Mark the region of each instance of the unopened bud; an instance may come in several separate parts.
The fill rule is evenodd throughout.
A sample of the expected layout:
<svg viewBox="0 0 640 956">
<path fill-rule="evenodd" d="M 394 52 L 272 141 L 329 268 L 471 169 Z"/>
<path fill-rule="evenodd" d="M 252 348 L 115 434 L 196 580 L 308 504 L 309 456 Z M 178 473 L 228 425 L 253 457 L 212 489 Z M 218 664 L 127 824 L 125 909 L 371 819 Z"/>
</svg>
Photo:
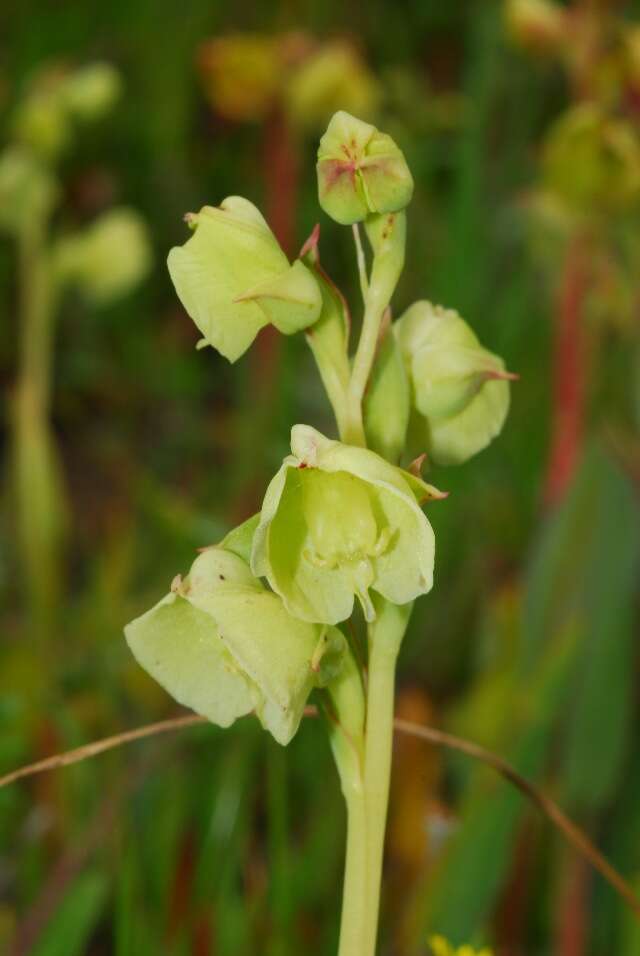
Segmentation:
<svg viewBox="0 0 640 956">
<path fill-rule="evenodd" d="M 391 213 L 403 210 L 410 202 L 413 191 L 413 180 L 403 154 L 391 138 L 374 127 L 341 110 L 333 116 L 319 146 L 317 167 L 320 204 L 327 214 L 340 224 L 352 224 L 364 220 L 371 214 Z"/>
</svg>

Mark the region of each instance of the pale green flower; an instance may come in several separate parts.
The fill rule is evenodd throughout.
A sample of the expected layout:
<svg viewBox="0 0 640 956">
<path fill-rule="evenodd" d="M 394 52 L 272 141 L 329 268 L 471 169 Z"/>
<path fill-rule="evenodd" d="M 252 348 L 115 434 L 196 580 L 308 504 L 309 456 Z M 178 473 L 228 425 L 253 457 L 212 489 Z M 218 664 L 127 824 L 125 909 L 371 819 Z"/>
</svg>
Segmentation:
<svg viewBox="0 0 640 956">
<path fill-rule="evenodd" d="M 172 248 L 168 258 L 168 268 L 177 292 L 185 308 L 203 335 L 202 345 L 211 345 L 232 362 L 239 358 L 249 347 L 262 327 L 271 323 L 282 333 L 291 334 L 311 325 L 319 317 L 322 301 L 317 282 L 309 269 L 298 259 L 291 265 L 258 209 L 245 198 L 229 197 L 218 207 L 204 206 L 199 214 L 186 217 L 195 234 L 182 246 Z"/>
<path fill-rule="evenodd" d="M 265 588 L 251 573 L 247 564 L 237 555 L 221 547 L 206 549 L 195 561 L 186 579 L 176 577 L 169 592 L 156 606 L 124 628 L 127 641 L 137 660 L 176 700 L 224 728 L 252 710 L 280 744 L 287 744 L 298 728 L 309 695 L 315 686 L 323 686 L 339 672 L 346 641 L 338 629 L 293 619 L 278 596 Z"/>
<path fill-rule="evenodd" d="M 475 334 L 456 312 L 433 305 L 426 301 L 419 301 L 409 308 L 393 326 L 410 379 L 417 427 L 417 439 L 437 464 L 460 464 L 487 446 L 502 429 L 509 407 L 509 379 L 515 377 L 505 371 L 503 360 L 481 347 Z"/>
<path fill-rule="evenodd" d="M 105 115 L 114 105 L 121 93 L 122 85 L 119 73 L 112 65 L 102 62 L 95 62 L 75 70 L 65 77 L 61 87 L 61 95 L 65 105 L 71 114 L 76 118 L 83 121 L 93 121 Z"/>
<path fill-rule="evenodd" d="M 141 217 L 134 211 L 127 208 L 116 208 L 103 214 L 81 233 L 66 237 L 60 241 L 54 253 L 54 261 L 58 278 L 61 283 L 74 285 L 91 301 L 100 304 L 105 304 L 127 294 L 139 283 L 149 270 L 151 263 L 151 252 L 147 229 Z"/>
<path fill-rule="evenodd" d="M 395 604 L 405 604 L 431 589 L 433 581 L 434 539 L 432 528 L 417 502 L 440 494 L 411 474 L 392 465 L 370 450 L 349 446 L 328 439 L 310 426 L 298 425 L 292 429 L 291 456 L 287 457 L 267 489 L 257 530 L 253 539 L 252 566 L 255 575 L 267 577 L 272 588 L 281 596 L 290 613 L 303 620 L 336 624 L 350 617 L 356 596 L 362 605 L 367 621 L 376 617 L 370 593 L 371 589 Z"/>
<path fill-rule="evenodd" d="M 405 208 L 410 202 L 413 191 L 413 180 L 403 154 L 389 135 L 380 132 L 373 126 L 340 110 L 332 118 L 325 133 L 320 141 L 317 166 L 319 201 L 325 212 L 338 223 L 350 224 L 365 220 L 371 214 L 396 212 Z"/>
</svg>

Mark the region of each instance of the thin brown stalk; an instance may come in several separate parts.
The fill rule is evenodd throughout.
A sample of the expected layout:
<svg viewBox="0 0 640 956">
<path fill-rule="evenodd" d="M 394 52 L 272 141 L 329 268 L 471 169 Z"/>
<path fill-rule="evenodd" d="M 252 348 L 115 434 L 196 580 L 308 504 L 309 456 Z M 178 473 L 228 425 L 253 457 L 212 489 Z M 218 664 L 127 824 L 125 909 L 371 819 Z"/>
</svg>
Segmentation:
<svg viewBox="0 0 640 956">
<path fill-rule="evenodd" d="M 0 778 L 0 788 L 11 784 L 21 779 L 41 773 L 70 765 L 98 755 L 121 745 L 158 734 L 181 729 L 198 724 L 207 723 L 206 719 L 198 715 L 186 715 L 154 723 L 92 742 L 69 751 L 53 755 L 26 766 L 21 767 L 5 775 Z"/>
<path fill-rule="evenodd" d="M 631 886 L 600 852 L 586 834 L 568 818 L 556 803 L 520 774 L 502 757 L 475 743 L 433 728 L 396 718 L 394 724 L 396 730 L 440 746 L 460 752 L 489 766 L 514 786 L 537 807 L 562 834 L 570 845 L 590 863 L 619 895 L 640 921 L 640 902 Z M 0 789 L 21 779 L 82 761 L 124 744 L 159 734 L 208 723 L 206 718 L 196 715 L 185 715 L 147 725 L 94 742 L 17 769 L 0 778 Z M 316 707 L 307 707 L 304 716 L 317 716 Z"/>
<path fill-rule="evenodd" d="M 395 719 L 395 728 L 404 733 L 410 734 L 440 746 L 455 750 L 480 761 L 491 767 L 513 785 L 537 807 L 563 835 L 566 839 L 603 877 L 629 906 L 638 920 L 640 920 L 640 902 L 631 886 L 600 852 L 588 837 L 576 824 L 572 822 L 554 801 L 523 777 L 503 758 L 472 742 L 432 728 L 414 724 L 405 720 Z"/>
</svg>

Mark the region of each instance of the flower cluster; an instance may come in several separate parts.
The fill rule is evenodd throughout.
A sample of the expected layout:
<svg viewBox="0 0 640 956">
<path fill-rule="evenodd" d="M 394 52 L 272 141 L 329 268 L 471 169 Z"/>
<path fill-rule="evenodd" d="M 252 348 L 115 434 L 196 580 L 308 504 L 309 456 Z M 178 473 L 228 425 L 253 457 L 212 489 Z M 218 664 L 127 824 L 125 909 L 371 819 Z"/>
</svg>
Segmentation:
<svg viewBox="0 0 640 956">
<path fill-rule="evenodd" d="M 306 424 L 292 429 L 291 452 L 269 485 L 259 514 L 244 528 L 241 555 L 222 546 L 205 551 L 158 605 L 127 627 L 127 639 L 139 662 L 179 700 L 223 726 L 252 710 L 277 739 L 287 743 L 297 727 L 309 692 L 325 684 L 347 649 L 339 626 L 351 618 L 356 601 L 369 624 L 376 619 L 376 599 L 405 606 L 432 588 L 435 546 L 433 529 L 421 506 L 443 495 L 420 477 L 396 464 L 406 445 L 407 422 L 413 418 L 418 446 L 439 463 L 461 462 L 486 446 L 502 427 L 508 409 L 509 388 L 502 360 L 483 348 L 459 315 L 419 301 L 388 329 L 386 349 L 380 348 L 371 368 L 366 420 L 372 448 L 330 439 Z M 348 333 L 339 296 L 317 262 L 317 237 L 291 265 L 256 206 L 242 197 L 229 197 L 218 207 L 206 206 L 185 218 L 194 235 L 169 253 L 168 268 L 180 299 L 209 345 L 234 362 L 248 349 L 260 328 L 269 323 L 287 335 L 306 329 L 310 341 L 321 336 L 324 346 L 315 352 L 323 379 L 338 382 L 348 401 L 349 376 Z M 340 224 L 365 220 L 374 258 L 367 295 L 377 301 L 379 330 L 401 267 L 391 237 L 393 215 L 400 214 L 411 198 L 413 182 L 402 152 L 389 136 L 344 112 L 335 115 L 319 145 L 318 168 L 320 203 Z M 402 425 L 389 452 L 383 435 L 399 421 Z"/>
<path fill-rule="evenodd" d="M 403 153 L 388 135 L 343 111 L 335 114 L 320 142 L 317 168 L 320 205 L 336 223 L 353 225 L 364 310 L 360 338 L 353 354 L 349 354 L 350 312 L 344 298 L 320 265 L 318 226 L 291 264 L 258 209 L 246 199 L 234 196 L 186 217 L 194 235 L 169 253 L 168 269 L 181 301 L 208 344 L 233 363 L 243 355 L 263 326 L 270 324 L 286 335 L 304 330 L 336 418 L 338 441 L 303 423 L 292 427 L 291 452 L 269 483 L 259 513 L 199 555 L 185 578 L 178 576 L 161 602 L 125 628 L 128 642 L 139 663 L 178 700 L 223 727 L 252 711 L 278 742 L 287 744 L 298 728 L 309 695 L 317 690 L 320 709 L 328 718 L 329 735 L 354 836 L 348 840 L 340 956 L 373 956 L 375 944 L 393 726 L 393 679 L 395 662 L 415 600 L 432 590 L 436 537 L 422 506 L 445 496 L 421 478 L 420 465 L 426 456 L 439 465 L 461 463 L 487 446 L 502 428 L 509 405 L 509 378 L 501 359 L 483 347 L 470 327 L 456 314 L 420 300 L 392 323 L 390 304 L 405 261 L 406 210 L 414 184 Z M 362 222 L 369 247 L 370 269 L 360 241 L 358 223 Z M 367 635 L 367 655 L 355 653 L 363 628 Z M 436 956 L 454 956 L 435 941 Z M 411 446 L 419 456 L 409 465 Z"/>
</svg>

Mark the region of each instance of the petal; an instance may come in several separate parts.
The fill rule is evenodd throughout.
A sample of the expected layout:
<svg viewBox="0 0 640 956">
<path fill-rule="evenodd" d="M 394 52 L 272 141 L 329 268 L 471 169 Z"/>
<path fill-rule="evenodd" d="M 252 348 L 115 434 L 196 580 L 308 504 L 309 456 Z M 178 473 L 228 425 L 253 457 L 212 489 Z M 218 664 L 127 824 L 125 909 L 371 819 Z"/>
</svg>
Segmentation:
<svg viewBox="0 0 640 956">
<path fill-rule="evenodd" d="M 224 728 L 231 725 L 237 718 L 249 713 L 255 705 L 256 689 L 248 678 L 240 672 L 220 639 L 216 625 L 210 615 L 194 607 L 182 597 L 170 593 L 148 612 L 127 625 L 125 633 L 128 644 L 139 664 L 179 702 Z"/>
<path fill-rule="evenodd" d="M 263 567 L 270 585 L 281 597 L 290 613 L 306 621 L 336 624 L 348 618 L 351 614 L 353 606 L 353 591 L 347 578 L 339 568 L 322 567 L 310 560 L 313 547 L 304 517 L 302 490 L 299 470 L 289 464 L 284 475 L 281 495 L 275 515 L 265 523 L 265 561 Z"/>
<path fill-rule="evenodd" d="M 428 425 L 428 448 L 434 460 L 443 465 L 460 464 L 485 448 L 501 431 L 508 413 L 510 401 L 510 390 L 508 381 L 493 380 L 485 383 L 476 396 L 460 414 Z"/>
<path fill-rule="evenodd" d="M 231 197 L 218 209 L 206 206 L 195 219 L 195 233 L 183 246 L 173 248 L 168 255 L 168 268 L 177 292 L 185 308 L 209 344 L 233 362 L 246 351 L 259 331 L 268 321 L 268 317 L 255 301 L 236 301 L 246 290 L 257 283 L 273 278 L 289 269 L 288 260 L 258 211 L 251 203 L 238 197 Z"/>
<path fill-rule="evenodd" d="M 300 260 L 296 260 L 290 268 L 285 272 L 269 278 L 251 288 L 236 299 L 237 302 L 253 301 L 260 306 L 268 320 L 283 334 L 292 334 L 306 328 L 318 319 L 322 306 L 322 298 L 319 286 L 313 274 Z"/>
<path fill-rule="evenodd" d="M 249 564 L 250 560 L 253 540 L 254 535 L 260 520 L 260 514 L 257 513 L 245 521 L 240 525 L 228 533 L 218 546 L 235 554 Z"/>
<path fill-rule="evenodd" d="M 415 502 L 398 493 L 394 487 L 379 488 L 375 503 L 379 526 L 392 528 L 393 534 L 390 543 L 381 555 L 374 559 L 374 576 L 373 588 L 393 604 L 404 605 L 432 589 L 435 551 L 435 536 L 429 521 Z"/>
<path fill-rule="evenodd" d="M 309 694 L 318 681 L 319 661 L 330 646 L 335 658 L 335 646 L 324 638 L 324 628 L 297 620 L 288 613 L 279 598 L 271 592 L 240 588 L 218 591 L 211 596 L 208 604 L 210 612 L 217 622 L 222 640 L 242 670 L 262 692 L 256 711 L 262 723 L 280 743 L 285 744 L 293 737 L 300 723 Z"/>
</svg>

